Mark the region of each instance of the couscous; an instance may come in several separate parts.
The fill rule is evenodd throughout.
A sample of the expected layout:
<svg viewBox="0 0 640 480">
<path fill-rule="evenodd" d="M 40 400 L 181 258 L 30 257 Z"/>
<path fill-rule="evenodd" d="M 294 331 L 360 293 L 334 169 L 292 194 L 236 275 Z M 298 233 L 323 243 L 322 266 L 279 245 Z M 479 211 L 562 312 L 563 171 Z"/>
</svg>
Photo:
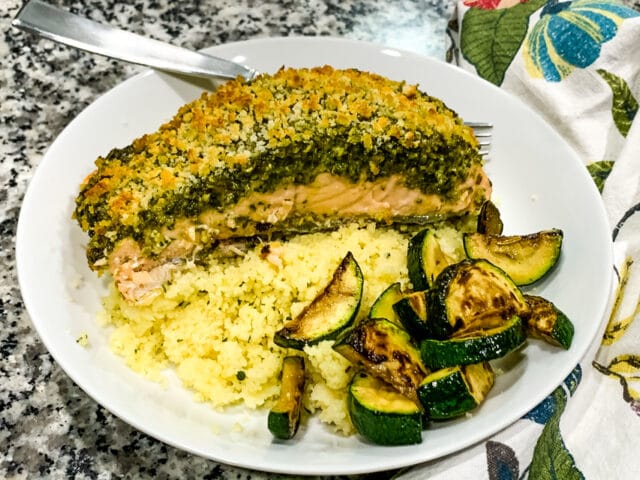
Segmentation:
<svg viewBox="0 0 640 480">
<path fill-rule="evenodd" d="M 134 370 L 154 380 L 162 380 L 162 370 L 173 367 L 184 385 L 193 391 L 196 399 L 221 409 L 227 406 L 242 404 L 251 409 L 268 408 L 279 394 L 281 363 L 288 350 L 273 344 L 273 333 L 303 309 L 329 281 L 334 270 L 348 251 L 352 252 L 364 274 L 364 292 L 359 316 L 364 316 L 375 299 L 389 284 L 399 281 L 407 286 L 406 255 L 409 235 L 392 229 L 352 224 L 333 232 L 295 236 L 289 240 L 270 244 L 268 257 L 264 255 L 264 245 L 259 245 L 242 256 L 215 260 L 206 266 L 196 265 L 176 271 L 154 300 L 146 305 L 130 305 L 114 287 L 104 301 L 102 322 L 114 326 L 110 346 Z M 341 434 L 354 433 L 345 404 L 346 388 L 353 372 L 350 362 L 334 351 L 330 340 L 304 349 L 307 362 L 308 376 L 304 399 L 304 409 Z"/>
</svg>

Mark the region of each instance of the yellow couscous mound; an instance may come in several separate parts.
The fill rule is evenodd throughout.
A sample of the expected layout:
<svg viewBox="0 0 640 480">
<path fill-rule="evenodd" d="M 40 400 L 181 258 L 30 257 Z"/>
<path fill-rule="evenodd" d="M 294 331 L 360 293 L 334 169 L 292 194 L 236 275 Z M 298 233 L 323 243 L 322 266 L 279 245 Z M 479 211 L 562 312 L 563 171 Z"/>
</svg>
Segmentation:
<svg viewBox="0 0 640 480">
<path fill-rule="evenodd" d="M 178 271 L 150 305 L 129 305 L 114 288 L 104 300 L 103 322 L 115 326 L 110 345 L 133 370 L 160 381 L 162 369 L 173 367 L 185 386 L 193 390 L 197 400 L 209 403 L 216 408 L 241 404 L 251 408 L 268 407 L 279 394 L 281 363 L 288 350 L 273 344 L 273 333 L 303 309 L 326 285 L 343 257 L 351 251 L 361 267 L 364 277 L 364 292 L 359 316 L 365 316 L 376 297 L 390 284 L 397 281 L 407 284 L 406 259 L 408 236 L 394 230 L 350 225 L 331 233 L 302 235 L 285 242 L 271 244 L 267 256 L 262 245 L 241 257 L 217 260 L 205 267 L 198 266 Z M 305 409 L 345 435 L 354 432 L 346 408 L 346 389 L 352 373 L 350 363 L 331 348 L 333 342 L 327 341 L 305 349 L 308 377 L 305 393 Z"/>
</svg>

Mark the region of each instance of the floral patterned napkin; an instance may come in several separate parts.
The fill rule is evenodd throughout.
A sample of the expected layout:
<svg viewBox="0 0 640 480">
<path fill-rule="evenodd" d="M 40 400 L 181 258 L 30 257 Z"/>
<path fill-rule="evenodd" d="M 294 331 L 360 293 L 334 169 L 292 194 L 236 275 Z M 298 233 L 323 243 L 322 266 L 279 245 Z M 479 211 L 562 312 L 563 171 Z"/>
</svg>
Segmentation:
<svg viewBox="0 0 640 480">
<path fill-rule="evenodd" d="M 617 286 L 604 335 L 564 382 L 543 402 L 517 422 L 493 437 L 471 448 L 441 460 L 412 468 L 398 475 L 401 479 L 459 479 L 464 478 L 500 480 L 515 479 L 631 479 L 640 477 L 640 117 L 640 2 L 608 0 L 464 0 L 457 8 L 450 30 L 452 43 L 447 59 L 519 97 L 546 118 L 578 152 L 601 192 L 609 218 L 615 253 Z"/>
</svg>

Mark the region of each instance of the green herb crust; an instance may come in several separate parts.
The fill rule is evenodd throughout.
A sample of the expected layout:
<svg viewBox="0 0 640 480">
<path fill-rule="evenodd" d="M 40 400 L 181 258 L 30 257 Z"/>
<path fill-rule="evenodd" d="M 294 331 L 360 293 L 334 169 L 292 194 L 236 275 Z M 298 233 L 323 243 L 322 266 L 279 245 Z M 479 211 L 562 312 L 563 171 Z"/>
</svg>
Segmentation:
<svg viewBox="0 0 640 480">
<path fill-rule="evenodd" d="M 455 187 L 467 179 L 471 168 L 482 164 L 475 137 L 458 116 L 440 101 L 421 92 L 415 86 L 355 70 L 335 70 L 329 66 L 310 69 L 283 69 L 273 75 L 263 75 L 248 83 L 240 79 L 228 83 L 181 108 L 173 119 L 155 132 L 141 137 L 125 148 L 112 150 L 109 154 L 96 160 L 96 169 L 83 183 L 76 201 L 75 218 L 90 237 L 88 256 L 90 263 L 106 258 L 120 239 L 131 237 L 149 251 L 157 253 L 167 241 L 162 231 L 182 218 L 195 218 L 208 210 L 223 211 L 252 192 L 269 193 L 288 185 L 309 184 L 321 173 L 329 173 L 355 183 L 401 175 L 406 187 L 449 198 L 456 194 Z"/>
</svg>

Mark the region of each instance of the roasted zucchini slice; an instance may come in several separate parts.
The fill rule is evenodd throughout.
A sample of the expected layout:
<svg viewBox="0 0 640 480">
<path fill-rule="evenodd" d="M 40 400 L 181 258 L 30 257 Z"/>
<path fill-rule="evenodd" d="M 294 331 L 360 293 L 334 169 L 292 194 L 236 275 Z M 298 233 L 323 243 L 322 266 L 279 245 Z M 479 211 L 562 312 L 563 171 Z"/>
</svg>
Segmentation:
<svg viewBox="0 0 640 480">
<path fill-rule="evenodd" d="M 370 318 L 384 318 L 399 326 L 403 326 L 394 309 L 394 304 L 403 298 L 404 296 L 402 292 L 400 283 L 396 282 L 385 289 L 377 298 L 374 302 L 370 310 L 369 315 Z"/>
<path fill-rule="evenodd" d="M 550 301 L 540 296 L 529 295 L 525 295 L 525 299 L 529 307 L 529 312 L 525 319 L 525 332 L 530 337 L 540 339 L 552 345 L 566 349 L 570 348 L 574 334 L 574 326 L 570 319 Z"/>
<path fill-rule="evenodd" d="M 503 223 L 498 209 L 492 201 L 488 200 L 482 204 L 477 221 L 477 232 L 482 234 L 501 235 L 503 231 Z"/>
<path fill-rule="evenodd" d="M 386 319 L 379 318 L 365 320 L 345 331 L 337 338 L 333 348 L 342 355 L 353 363 L 361 365 L 364 371 L 385 381 L 397 389 L 400 393 L 417 402 L 417 396 L 416 389 L 428 372 L 422 362 L 419 349 L 412 343 L 410 335 L 402 329 Z"/>
<path fill-rule="evenodd" d="M 274 340 L 276 344 L 286 348 L 302 349 L 306 345 L 313 345 L 321 341 L 334 339 L 339 333 L 353 323 L 360 306 L 363 288 L 363 278 L 362 271 L 350 251 L 342 261 L 334 273 L 332 279 L 324 289 L 297 317 L 287 323 L 275 333 Z"/>
<path fill-rule="evenodd" d="M 374 444 L 383 445 L 401 445 L 416 444 L 422 442 L 422 408 L 413 401 L 401 394 L 390 385 L 383 381 L 373 376 L 363 372 L 359 372 L 354 375 L 348 390 L 348 409 L 352 423 L 360 435 Z"/>
<path fill-rule="evenodd" d="M 440 272 L 449 265 L 456 261 L 442 251 L 436 229 L 427 228 L 419 232 L 409 240 L 407 259 L 408 275 L 414 290 L 426 290 L 430 288 Z"/>
<path fill-rule="evenodd" d="M 465 251 L 469 258 L 478 259 L 485 259 L 504 270 L 518 286 L 531 284 L 545 276 L 557 262 L 560 255 L 563 237 L 563 232 L 558 229 L 540 231 L 530 235 L 504 236 L 478 233 L 464 234 L 463 239 Z"/>
<path fill-rule="evenodd" d="M 522 320 L 518 316 L 514 316 L 509 320 L 500 326 L 484 330 L 478 330 L 445 340 L 425 339 L 420 344 L 420 350 L 423 362 L 426 367 L 433 370 L 456 366 L 467 365 L 483 362 L 502 357 L 521 346 L 526 339 Z"/>
<path fill-rule="evenodd" d="M 485 260 L 465 260 L 446 268 L 438 277 L 430 295 L 429 308 L 430 338 L 445 339 L 456 331 L 470 331 L 499 325 L 501 319 L 506 321 L 514 315 L 524 316 L 529 309 L 520 290 L 505 272 Z"/>
<path fill-rule="evenodd" d="M 305 368 L 303 356 L 286 356 L 283 361 L 281 385 L 280 395 L 276 403 L 269 412 L 268 417 L 268 428 L 275 437 L 281 439 L 292 439 L 298 429 L 300 421 L 300 410 L 305 382 Z"/>
<path fill-rule="evenodd" d="M 464 366 L 456 366 L 442 369 L 435 371 L 426 377 L 418 388 L 418 395 L 426 414 L 429 419 L 438 420 L 450 419 L 459 416 L 476 408 L 483 402 L 493 385 L 495 375 L 488 361 Z"/>
<path fill-rule="evenodd" d="M 392 306 L 402 325 L 406 330 L 414 339 L 418 340 L 429 337 L 428 314 L 428 291 L 421 291 L 405 295 L 405 296 Z"/>
</svg>

